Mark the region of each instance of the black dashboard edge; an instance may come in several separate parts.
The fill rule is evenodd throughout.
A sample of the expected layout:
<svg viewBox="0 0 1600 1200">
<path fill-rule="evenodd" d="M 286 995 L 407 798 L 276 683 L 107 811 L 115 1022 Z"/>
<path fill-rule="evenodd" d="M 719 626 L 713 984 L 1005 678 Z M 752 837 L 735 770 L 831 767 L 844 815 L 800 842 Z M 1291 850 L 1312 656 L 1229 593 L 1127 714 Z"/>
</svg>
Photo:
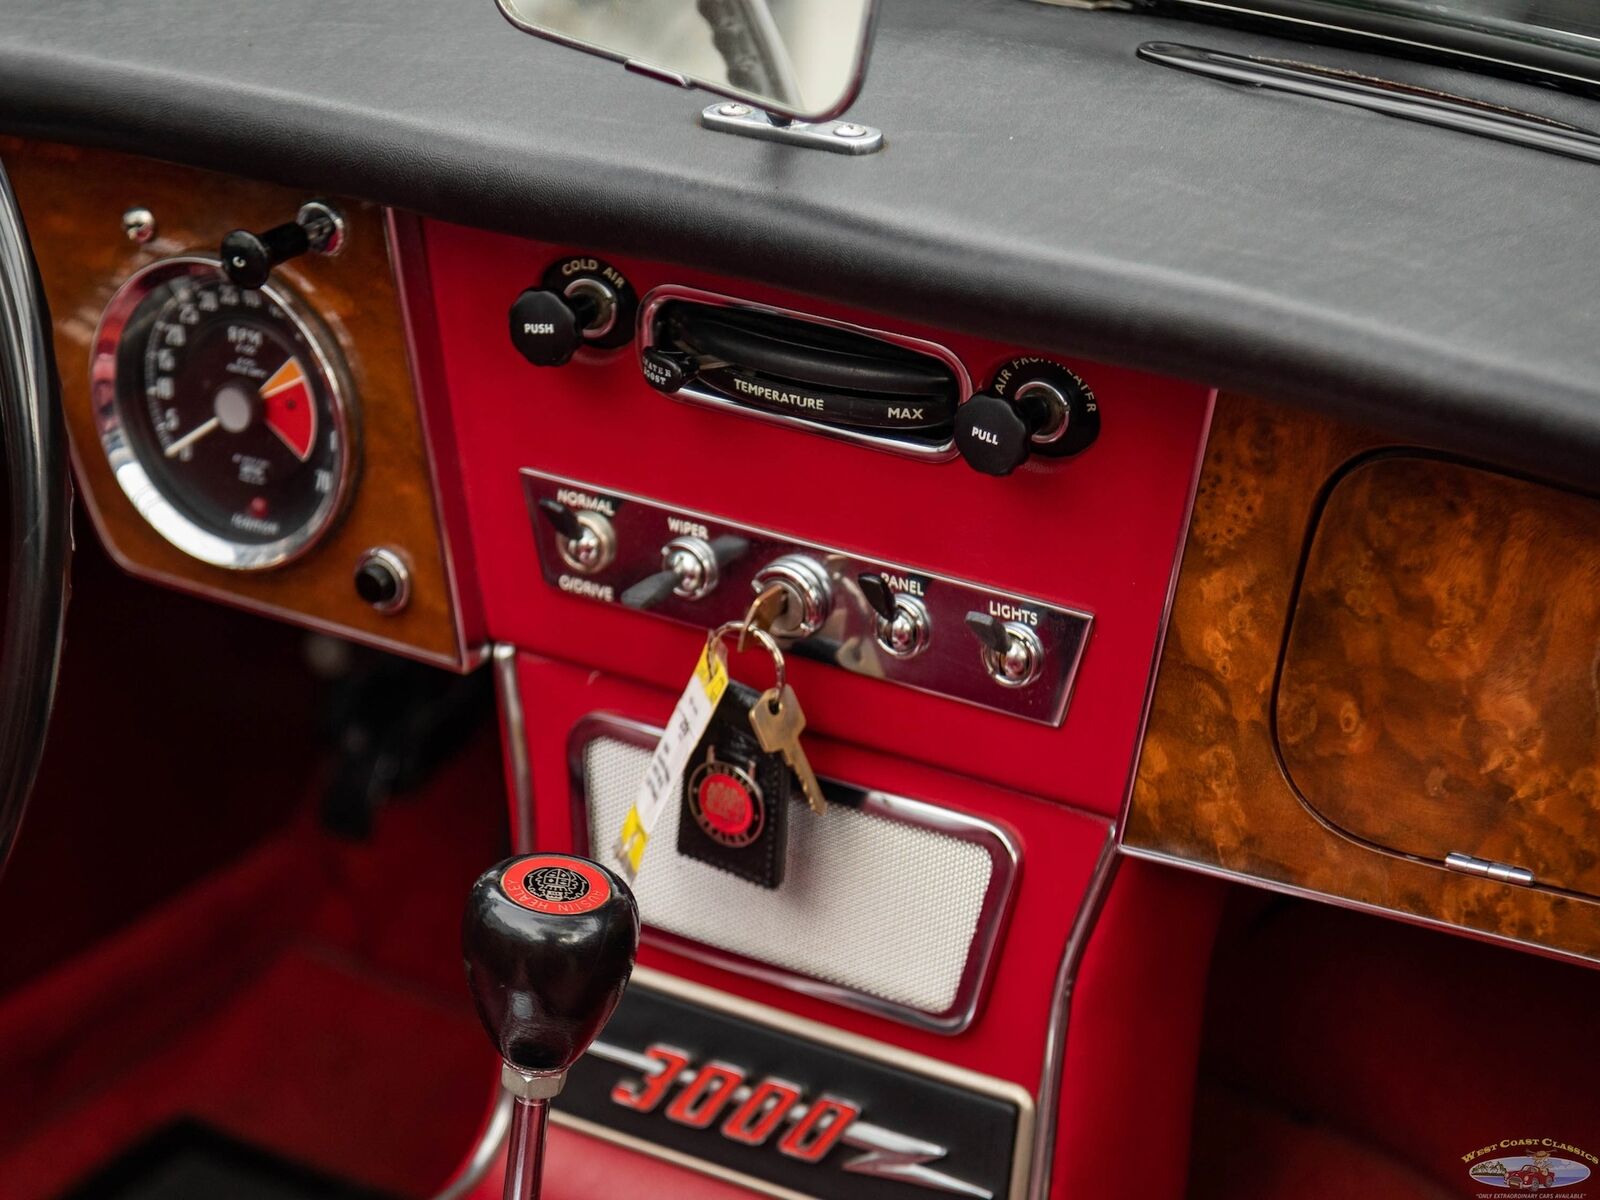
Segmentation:
<svg viewBox="0 0 1600 1200">
<path fill-rule="evenodd" d="M 269 16 L 193 0 L 54 6 L 0 0 L 0 131 L 108 147 L 371 200 L 446 220 L 740 275 L 759 261 L 763 282 L 909 319 L 1191 379 L 1330 412 L 1418 441 L 1591 489 L 1600 484 L 1600 345 L 1592 270 L 1583 251 L 1600 235 L 1592 165 L 1309 100 L 1226 86 L 1139 63 L 1139 43 L 1174 35 L 1172 21 L 996 0 L 889 0 L 857 115 L 886 129 L 886 150 L 857 160 L 711 134 L 694 120 L 703 100 L 515 33 L 490 5 L 396 0 L 381 27 L 312 0 L 282 0 Z M 1453 89 L 1583 123 L 1595 104 L 1527 85 L 1325 47 L 1293 47 L 1300 56 Z M 1284 52 L 1285 42 L 1219 28 L 1206 40 L 1239 53 Z"/>
</svg>

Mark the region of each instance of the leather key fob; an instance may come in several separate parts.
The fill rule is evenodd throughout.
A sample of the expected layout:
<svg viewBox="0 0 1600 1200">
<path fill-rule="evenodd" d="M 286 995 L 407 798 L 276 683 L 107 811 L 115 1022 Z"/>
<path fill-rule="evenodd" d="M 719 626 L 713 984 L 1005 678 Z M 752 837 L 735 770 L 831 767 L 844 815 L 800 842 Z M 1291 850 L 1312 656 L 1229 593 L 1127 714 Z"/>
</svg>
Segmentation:
<svg viewBox="0 0 1600 1200">
<path fill-rule="evenodd" d="M 763 752 L 747 716 L 761 693 L 736 682 L 730 682 L 707 728 L 692 753 L 683 775 L 677 849 L 682 854 L 769 889 L 782 884 L 786 857 L 788 805 L 794 778 L 781 755 Z"/>
</svg>

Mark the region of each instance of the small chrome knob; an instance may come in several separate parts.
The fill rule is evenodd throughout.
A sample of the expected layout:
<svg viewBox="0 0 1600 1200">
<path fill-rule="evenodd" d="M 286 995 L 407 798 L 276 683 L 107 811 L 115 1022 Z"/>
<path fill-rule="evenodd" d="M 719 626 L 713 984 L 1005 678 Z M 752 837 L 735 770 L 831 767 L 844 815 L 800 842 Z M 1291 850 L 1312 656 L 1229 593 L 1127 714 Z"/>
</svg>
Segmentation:
<svg viewBox="0 0 1600 1200">
<path fill-rule="evenodd" d="M 832 582 L 826 568 L 810 556 L 790 553 L 774 560 L 757 572 L 752 581 L 753 590 L 758 594 L 775 585 L 783 590 L 786 604 L 769 630 L 777 638 L 803 639 L 819 632 L 832 612 L 833 602 Z"/>
<path fill-rule="evenodd" d="M 662 549 L 662 568 L 673 575 L 676 581 L 673 591 L 675 595 L 692 600 L 702 599 L 717 587 L 720 577 L 720 571 L 715 550 L 709 542 L 699 537 L 683 536 L 672 539 Z"/>
<path fill-rule="evenodd" d="M 1026 687 L 1038 679 L 1044 665 L 1044 647 L 1036 632 L 1029 626 L 1018 622 L 1001 620 L 988 614 L 969 612 L 965 622 L 979 643 L 983 664 L 990 677 L 1001 686 L 1016 689 Z"/>
</svg>

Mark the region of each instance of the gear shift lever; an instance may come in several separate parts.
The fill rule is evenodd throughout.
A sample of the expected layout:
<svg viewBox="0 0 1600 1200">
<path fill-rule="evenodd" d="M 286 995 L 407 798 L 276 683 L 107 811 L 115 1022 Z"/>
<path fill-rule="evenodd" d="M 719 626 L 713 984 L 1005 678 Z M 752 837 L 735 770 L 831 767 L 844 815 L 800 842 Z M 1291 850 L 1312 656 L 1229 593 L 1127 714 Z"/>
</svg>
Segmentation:
<svg viewBox="0 0 1600 1200">
<path fill-rule="evenodd" d="M 560 1092 L 568 1069 L 581 1057 L 610 1018 L 631 974 L 639 936 L 637 905 L 629 888 L 616 874 L 586 859 L 562 854 L 537 854 L 505 860 L 481 875 L 473 886 L 463 923 L 462 940 L 466 970 L 479 1016 L 502 1058 L 502 1084 L 514 1098 L 504 1200 L 536 1200 L 539 1190 L 548 1101 Z"/>
</svg>

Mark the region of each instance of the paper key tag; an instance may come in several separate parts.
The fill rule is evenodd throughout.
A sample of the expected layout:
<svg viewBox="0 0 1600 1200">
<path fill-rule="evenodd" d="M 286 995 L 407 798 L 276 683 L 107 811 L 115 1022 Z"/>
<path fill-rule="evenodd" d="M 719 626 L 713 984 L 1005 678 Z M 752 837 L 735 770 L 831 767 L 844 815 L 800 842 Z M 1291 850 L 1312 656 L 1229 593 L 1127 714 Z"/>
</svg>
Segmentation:
<svg viewBox="0 0 1600 1200">
<path fill-rule="evenodd" d="M 676 785 L 687 765 L 689 757 L 707 727 L 729 683 L 725 656 L 720 640 L 708 641 L 656 747 L 637 794 L 620 831 L 615 851 L 621 870 L 631 880 L 636 878 L 650 835 L 667 803 L 676 799 Z"/>
</svg>

